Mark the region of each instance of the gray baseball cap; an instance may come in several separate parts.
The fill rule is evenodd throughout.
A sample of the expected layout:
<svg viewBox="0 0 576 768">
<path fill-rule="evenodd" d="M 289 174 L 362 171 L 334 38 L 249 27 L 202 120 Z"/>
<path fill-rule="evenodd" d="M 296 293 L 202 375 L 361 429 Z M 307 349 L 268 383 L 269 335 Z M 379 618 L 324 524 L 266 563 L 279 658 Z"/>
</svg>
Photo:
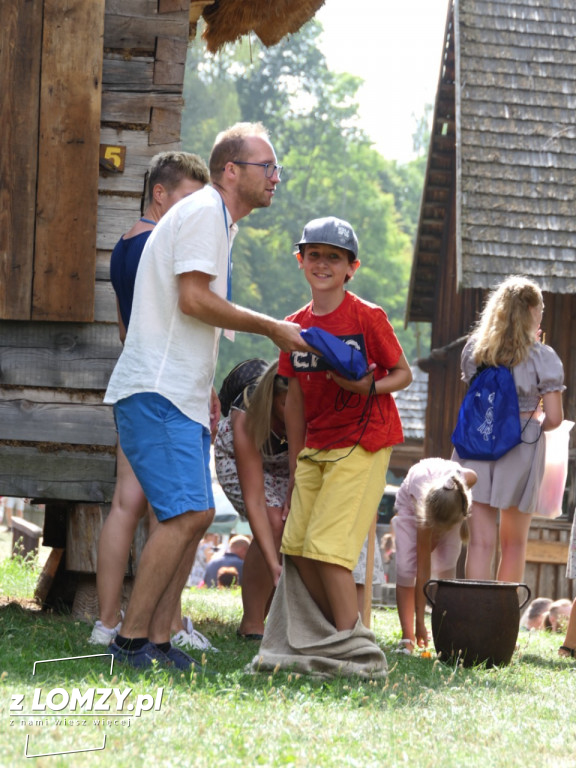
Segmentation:
<svg viewBox="0 0 576 768">
<path fill-rule="evenodd" d="M 310 243 L 331 245 L 346 249 L 353 253 L 355 260 L 358 258 L 358 240 L 352 227 L 347 221 L 334 217 L 325 217 L 312 220 L 305 225 L 300 242 L 295 244 L 299 249 L 301 245 Z"/>
</svg>

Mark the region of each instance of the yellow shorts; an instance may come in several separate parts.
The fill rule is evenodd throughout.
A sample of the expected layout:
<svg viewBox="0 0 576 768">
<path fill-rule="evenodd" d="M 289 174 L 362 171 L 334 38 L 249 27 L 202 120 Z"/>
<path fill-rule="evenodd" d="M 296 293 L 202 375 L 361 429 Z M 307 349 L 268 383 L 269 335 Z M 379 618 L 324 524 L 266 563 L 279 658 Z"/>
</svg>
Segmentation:
<svg viewBox="0 0 576 768">
<path fill-rule="evenodd" d="M 299 453 L 290 513 L 287 519 L 282 541 L 281 552 L 288 555 L 299 556 L 340 565 L 350 570 L 354 568 L 385 489 L 387 471 L 392 448 L 385 448 L 373 453 L 357 445 L 351 453 L 349 448 L 320 451 L 305 449 Z M 313 456 L 313 460 L 303 458 L 308 455 Z"/>
</svg>

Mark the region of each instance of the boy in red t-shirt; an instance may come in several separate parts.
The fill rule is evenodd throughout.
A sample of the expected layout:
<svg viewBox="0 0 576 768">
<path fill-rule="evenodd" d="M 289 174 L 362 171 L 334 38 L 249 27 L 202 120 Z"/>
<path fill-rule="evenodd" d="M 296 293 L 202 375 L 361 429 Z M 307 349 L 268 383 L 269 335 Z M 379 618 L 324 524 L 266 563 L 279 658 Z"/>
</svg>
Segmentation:
<svg viewBox="0 0 576 768">
<path fill-rule="evenodd" d="M 281 353 L 278 373 L 289 378 L 285 415 L 290 458 L 292 496 L 280 551 L 292 559 L 306 588 L 326 618 L 339 630 L 353 630 L 359 619 L 355 584 L 352 573 L 384 490 L 392 446 L 403 441 L 402 428 L 392 393 L 408 386 L 412 379 L 409 365 L 384 311 L 344 289 L 359 267 L 357 238 L 349 222 L 332 217 L 311 220 L 305 227 L 296 256 L 311 288 L 313 301 L 286 319 L 299 323 L 302 328 L 320 327 L 359 349 L 367 361 L 368 374 L 358 381 L 345 379 L 333 372 L 321 357 L 308 353 Z"/>
</svg>

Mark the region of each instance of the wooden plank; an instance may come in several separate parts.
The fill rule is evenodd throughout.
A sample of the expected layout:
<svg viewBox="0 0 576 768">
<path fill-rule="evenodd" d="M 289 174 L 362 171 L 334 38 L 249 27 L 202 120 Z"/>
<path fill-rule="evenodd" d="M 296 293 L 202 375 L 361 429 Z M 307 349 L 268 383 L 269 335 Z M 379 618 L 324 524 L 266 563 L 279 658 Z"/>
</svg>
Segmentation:
<svg viewBox="0 0 576 768">
<path fill-rule="evenodd" d="M 104 91 L 102 95 L 102 122 L 106 124 L 113 123 L 124 124 L 131 127 L 136 125 L 144 127 L 149 124 L 152 107 L 158 107 L 177 109 L 181 109 L 184 104 L 183 96 L 176 94 L 152 93 L 148 92 L 139 93 L 112 91 Z"/>
<path fill-rule="evenodd" d="M 179 141 L 181 129 L 181 110 L 155 108 L 152 110 L 151 129 L 148 135 L 150 145 L 158 145 L 163 144 L 167 141 Z"/>
<path fill-rule="evenodd" d="M 93 319 L 100 116 L 102 69 L 102 41 L 105 0 L 45 0 L 42 54 L 42 90 L 40 108 L 40 126 L 36 245 L 32 319 L 89 322 Z"/>
<path fill-rule="evenodd" d="M 60 548 L 53 548 L 50 553 L 41 573 L 35 589 L 34 599 L 43 605 L 52 586 L 61 561 L 64 554 L 64 549 Z"/>
<path fill-rule="evenodd" d="M 99 224 L 97 242 L 97 248 L 104 250 L 112 250 L 117 242 L 140 216 L 140 197 L 128 196 L 100 195 L 98 199 L 98 218 Z"/>
<path fill-rule="evenodd" d="M 0 389 L 0 402 L 5 401 L 10 401 L 17 397 L 39 403 L 54 404 L 69 404 L 73 403 L 81 405 L 92 405 L 101 406 L 103 399 L 103 391 L 94 391 L 63 389 L 37 388 L 30 387 L 5 387 Z"/>
<path fill-rule="evenodd" d="M 541 126 L 539 132 L 530 132 L 529 125 L 522 125 L 520 121 L 514 121 L 514 125 L 502 126 L 500 120 L 498 125 L 485 120 L 482 129 L 478 131 L 476 126 L 472 126 L 470 130 L 464 125 L 461 135 L 461 139 L 466 148 L 466 160 L 477 158 L 479 162 L 486 162 L 485 150 L 522 151 L 536 153 L 555 153 L 574 157 L 576 153 L 576 144 L 571 134 L 573 128 L 558 130 L 558 126 Z M 574 163 L 569 163 L 572 168 Z"/>
<path fill-rule="evenodd" d="M 95 302 L 94 319 L 96 323 L 110 323 L 117 324 L 118 318 L 117 311 L 116 296 L 113 287 L 109 281 L 97 281 L 95 287 Z"/>
<path fill-rule="evenodd" d="M 527 543 L 526 561 L 529 562 L 565 565 L 567 561 L 569 544 L 561 541 L 543 540 L 529 539 Z"/>
<path fill-rule="evenodd" d="M 145 2 L 139 0 L 128 2 L 113 2 L 107 0 L 104 39 L 104 45 L 106 49 L 149 51 L 154 54 L 157 37 L 170 37 L 188 40 L 189 22 L 188 14 L 189 0 L 176 0 L 171 9 L 164 5 L 165 0 L 152 0 Z"/>
<path fill-rule="evenodd" d="M 53 446 L 54 450 L 47 447 L 20 446 L 0 443 L 0 494 L 5 495 L 23 496 L 31 498 L 48 500 L 52 499 L 73 501 L 80 500 L 95 503 L 110 502 L 115 488 L 115 454 L 112 449 L 110 453 L 95 452 L 88 449 L 71 450 Z"/>
<path fill-rule="evenodd" d="M 123 57 L 110 54 L 103 61 L 103 85 L 106 90 L 124 91 L 129 90 L 138 91 L 182 93 L 182 82 L 171 84 L 154 84 L 154 78 L 155 60 L 151 57 L 135 57 L 127 59 Z"/>
<path fill-rule="evenodd" d="M 49 387 L 92 390 L 105 390 L 112 371 L 121 350 L 116 327 L 112 325 L 98 324 L 19 323 L 6 321 L 0 324 L 0 367 L 3 385 Z"/>
<path fill-rule="evenodd" d="M 11 400 L 3 399 L 0 403 L 0 440 L 7 440 L 53 444 L 102 446 L 111 447 L 116 444 L 116 435 L 112 407 L 103 405 L 53 404 L 40 403 L 16 398 Z"/>
<path fill-rule="evenodd" d="M 521 212 L 497 210 L 486 211 L 470 209 L 466 206 L 464 221 L 470 226 L 475 224 L 484 225 L 489 221 L 492 227 L 507 229 L 519 229 L 527 227 L 540 230 L 540 236 L 544 237 L 547 230 L 549 229 L 556 233 L 558 240 L 569 245 L 573 242 L 574 233 L 576 229 L 573 216 L 571 222 L 567 216 L 551 215 L 544 213 L 534 213 L 529 217 Z"/>
<path fill-rule="evenodd" d="M 183 39 L 160 37 L 157 38 L 156 55 L 156 60 L 154 72 L 154 85 L 178 84 L 182 86 L 184 81 L 185 67 L 187 55 L 188 44 L 187 37 Z"/>
<path fill-rule="evenodd" d="M 0 90 L 2 94 L 0 101 L 0 153 L 0 319 L 27 320 L 30 316 L 32 295 L 34 228 L 36 202 L 38 119 L 40 84 L 40 60 L 42 25 L 42 0 L 2 0 L 0 20 Z"/>
<path fill-rule="evenodd" d="M 111 174 L 101 173 L 99 181 L 99 205 L 106 209 L 108 202 L 102 198 L 107 193 L 136 198 L 140 201 L 144 194 L 144 179 L 152 157 L 162 151 L 176 151 L 181 149 L 180 135 L 176 140 L 169 141 L 164 137 L 162 143 L 158 144 L 156 138 L 153 147 L 149 143 L 150 124 L 143 130 L 132 130 L 110 127 L 104 127 L 101 131 L 101 143 L 112 144 L 126 147 L 126 167 L 123 174 Z M 99 237 L 106 231 L 107 223 L 100 212 L 98 222 L 98 231 Z M 125 232 L 134 224 L 134 219 L 130 213 L 126 218 L 120 234 Z M 171 95 L 166 101 L 166 109 L 173 110 L 180 110 L 180 106 L 171 102 Z M 119 200 L 113 200 L 111 205 L 122 204 Z"/>
<path fill-rule="evenodd" d="M 110 279 L 110 264 L 111 250 L 99 250 L 97 251 L 96 270 L 96 281 L 105 281 Z"/>
</svg>

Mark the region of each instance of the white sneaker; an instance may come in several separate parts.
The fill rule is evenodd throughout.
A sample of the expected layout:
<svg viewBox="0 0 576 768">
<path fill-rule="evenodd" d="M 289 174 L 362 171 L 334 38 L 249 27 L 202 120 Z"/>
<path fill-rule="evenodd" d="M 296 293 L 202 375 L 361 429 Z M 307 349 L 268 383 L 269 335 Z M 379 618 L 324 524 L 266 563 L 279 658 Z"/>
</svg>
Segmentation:
<svg viewBox="0 0 576 768">
<path fill-rule="evenodd" d="M 103 645 L 108 646 L 116 637 L 121 627 L 122 621 L 121 621 L 113 628 L 109 628 L 102 624 L 101 620 L 97 620 L 94 626 L 88 642 L 95 645 Z M 122 619 L 124 618 L 124 613 L 121 611 Z"/>
<path fill-rule="evenodd" d="M 189 648 L 199 650 L 206 650 L 218 653 L 218 649 L 213 646 L 208 639 L 194 628 L 192 622 L 189 617 L 183 617 L 183 626 L 186 627 L 171 637 L 171 643 L 181 648 Z"/>
</svg>

